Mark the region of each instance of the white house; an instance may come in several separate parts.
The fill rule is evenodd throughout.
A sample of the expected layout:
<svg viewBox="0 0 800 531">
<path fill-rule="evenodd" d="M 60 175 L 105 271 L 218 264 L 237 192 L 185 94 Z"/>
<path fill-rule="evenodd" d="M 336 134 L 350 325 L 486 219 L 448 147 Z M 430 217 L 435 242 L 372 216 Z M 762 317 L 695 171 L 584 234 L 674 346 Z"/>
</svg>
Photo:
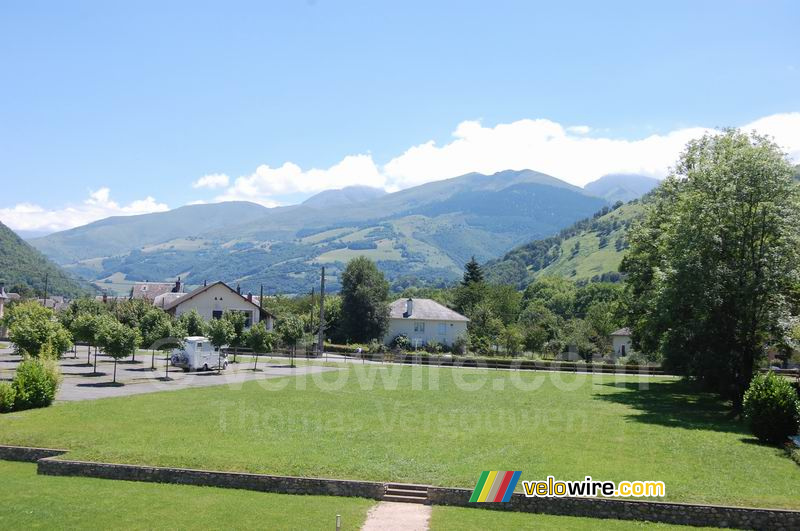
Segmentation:
<svg viewBox="0 0 800 531">
<path fill-rule="evenodd" d="M 243 312 L 247 317 L 247 327 L 264 320 L 267 330 L 272 330 L 274 325 L 274 317 L 268 312 L 261 309 L 253 299 L 252 295 L 242 296 L 238 291 L 231 288 L 223 282 L 219 281 L 198 288 L 191 292 L 178 297 L 172 296 L 166 296 L 164 301 L 154 301 L 158 307 L 162 307 L 165 312 L 177 317 L 194 309 L 206 320 L 220 319 L 225 311 Z"/>
<path fill-rule="evenodd" d="M 622 328 L 611 333 L 610 335 L 612 342 L 612 346 L 615 357 L 625 356 L 630 354 L 632 350 L 631 332 L 629 328 Z"/>
<path fill-rule="evenodd" d="M 430 299 L 410 298 L 396 300 L 391 304 L 388 330 L 384 338 L 384 344 L 390 344 L 397 335 L 404 335 L 409 338 L 413 346 L 418 347 L 434 341 L 442 345 L 451 346 L 458 337 L 466 337 L 468 318 Z"/>
</svg>

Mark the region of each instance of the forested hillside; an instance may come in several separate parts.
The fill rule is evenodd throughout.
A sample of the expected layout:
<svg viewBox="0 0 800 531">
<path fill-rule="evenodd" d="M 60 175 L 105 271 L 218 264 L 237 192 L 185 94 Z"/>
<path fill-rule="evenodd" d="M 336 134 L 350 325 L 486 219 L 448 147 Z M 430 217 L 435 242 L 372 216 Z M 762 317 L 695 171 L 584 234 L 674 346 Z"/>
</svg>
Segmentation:
<svg viewBox="0 0 800 531">
<path fill-rule="evenodd" d="M 5 282 L 7 289 L 22 286 L 28 287 L 40 296 L 44 293 L 46 276 L 48 294 L 72 297 L 88 293 L 94 290 L 87 284 L 77 280 L 66 273 L 23 240 L 10 229 L 0 222 L 0 281 Z"/>
</svg>

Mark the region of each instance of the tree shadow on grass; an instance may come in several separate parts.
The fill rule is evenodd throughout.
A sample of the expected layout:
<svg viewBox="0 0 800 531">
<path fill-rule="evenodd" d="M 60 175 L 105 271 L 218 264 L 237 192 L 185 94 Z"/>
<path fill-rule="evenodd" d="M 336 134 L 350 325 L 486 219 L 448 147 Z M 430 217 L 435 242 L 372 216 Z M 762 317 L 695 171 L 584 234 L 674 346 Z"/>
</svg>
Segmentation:
<svg viewBox="0 0 800 531">
<path fill-rule="evenodd" d="M 105 387 L 122 387 L 126 384 L 119 382 L 98 382 L 96 383 L 87 383 L 77 384 L 78 387 L 107 388 Z"/>
<path fill-rule="evenodd" d="M 91 363 L 82 362 L 80 363 L 66 363 L 60 365 L 63 367 L 90 367 L 94 365 Z"/>
<path fill-rule="evenodd" d="M 690 382 L 680 380 L 668 382 L 648 382 L 643 386 L 638 382 L 607 383 L 601 385 L 619 388 L 618 392 L 595 394 L 594 399 L 625 405 L 637 411 L 637 413 L 625 416 L 628 421 L 689 429 L 708 430 L 749 435 L 743 423 L 735 417 L 728 405 L 713 394 L 697 390 Z"/>
</svg>

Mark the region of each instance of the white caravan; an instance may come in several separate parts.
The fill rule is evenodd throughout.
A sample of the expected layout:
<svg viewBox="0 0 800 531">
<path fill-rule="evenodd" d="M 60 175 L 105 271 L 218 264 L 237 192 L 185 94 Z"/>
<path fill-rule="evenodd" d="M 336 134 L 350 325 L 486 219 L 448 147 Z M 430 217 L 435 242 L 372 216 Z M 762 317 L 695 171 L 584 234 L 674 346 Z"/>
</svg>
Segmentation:
<svg viewBox="0 0 800 531">
<path fill-rule="evenodd" d="M 171 362 L 173 366 L 182 368 L 186 371 L 197 370 L 209 370 L 218 368 L 226 369 L 228 365 L 227 354 L 218 350 L 213 347 L 208 338 L 201 336 L 189 336 L 184 339 L 183 347 L 174 349 L 171 355 Z"/>
</svg>

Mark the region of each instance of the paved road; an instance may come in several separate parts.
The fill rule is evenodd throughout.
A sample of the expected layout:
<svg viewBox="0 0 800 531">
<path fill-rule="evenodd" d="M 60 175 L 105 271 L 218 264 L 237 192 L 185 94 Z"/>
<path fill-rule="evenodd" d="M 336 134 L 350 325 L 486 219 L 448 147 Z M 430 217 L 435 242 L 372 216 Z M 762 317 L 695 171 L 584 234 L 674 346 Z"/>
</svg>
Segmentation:
<svg viewBox="0 0 800 531">
<path fill-rule="evenodd" d="M 237 389 L 244 381 L 261 380 L 339 370 L 335 367 L 305 366 L 290 368 L 288 362 L 260 362 L 258 371 L 254 372 L 250 363 L 229 365 L 228 369 L 218 374 L 214 371 L 185 373 L 181 370 L 170 367 L 167 381 L 163 359 L 155 359 L 156 370 L 151 370 L 151 356 L 137 356 L 136 362 L 126 361 L 117 363 L 117 384 L 112 384 L 113 368 L 113 360 L 102 355 L 98 356 L 96 374 L 92 365 L 87 365 L 86 351 L 82 346 L 75 360 L 69 355 L 59 361 L 64 376 L 64 380 L 57 396 L 57 401 L 70 401 L 87 400 L 147 393 L 226 384 Z M 10 380 L 21 358 L 8 349 L 1 349 L 0 354 L 0 380 Z"/>
</svg>

